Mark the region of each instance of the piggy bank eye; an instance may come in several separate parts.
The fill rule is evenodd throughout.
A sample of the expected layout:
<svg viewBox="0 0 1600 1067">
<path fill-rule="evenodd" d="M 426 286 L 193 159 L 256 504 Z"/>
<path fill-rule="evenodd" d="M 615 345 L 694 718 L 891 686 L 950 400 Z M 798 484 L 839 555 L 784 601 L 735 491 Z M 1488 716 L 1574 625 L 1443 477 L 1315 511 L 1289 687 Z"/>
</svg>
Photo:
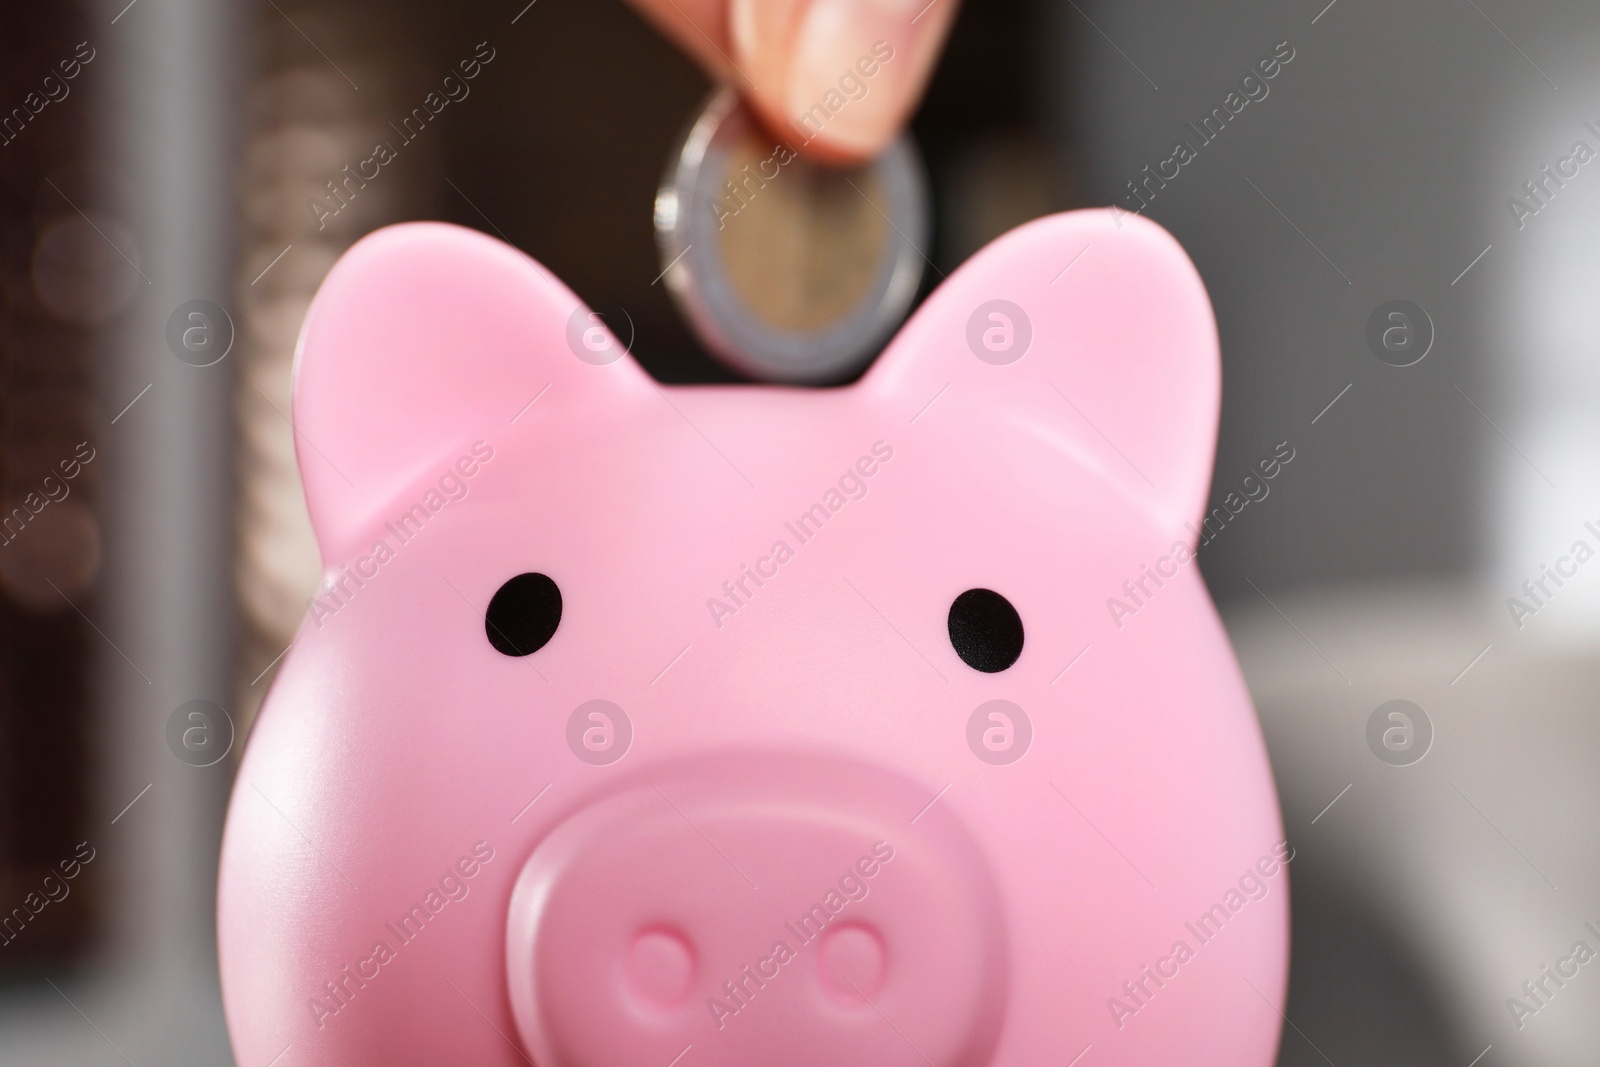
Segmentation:
<svg viewBox="0 0 1600 1067">
<path fill-rule="evenodd" d="M 1014 607 L 1005 597 L 991 590 L 976 587 L 961 594 L 952 602 L 948 617 L 948 632 L 953 647 L 962 660 L 972 668 L 987 673 L 994 673 L 1006 670 L 1019 658 L 1023 647 L 1024 635 L 1021 619 Z"/>
<path fill-rule="evenodd" d="M 542 573 L 522 573 L 505 582 L 491 599 L 485 617 L 485 631 L 491 646 L 504 655 L 521 657 L 532 654 L 547 644 L 557 630 L 562 615 L 562 598 L 559 588 L 552 579 Z"/>
</svg>

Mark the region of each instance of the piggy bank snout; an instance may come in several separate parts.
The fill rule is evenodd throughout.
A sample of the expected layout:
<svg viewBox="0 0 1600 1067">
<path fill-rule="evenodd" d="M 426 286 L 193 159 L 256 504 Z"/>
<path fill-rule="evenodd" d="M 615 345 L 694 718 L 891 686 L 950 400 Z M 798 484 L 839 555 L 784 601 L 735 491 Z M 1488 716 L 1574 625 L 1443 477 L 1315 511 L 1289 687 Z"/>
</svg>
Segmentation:
<svg viewBox="0 0 1600 1067">
<path fill-rule="evenodd" d="M 1005 940 L 994 888 L 979 849 L 953 815 L 935 809 L 918 816 L 926 792 L 887 773 L 836 764 L 787 764 L 759 773 L 716 765 L 647 781 L 579 810 L 534 847 L 517 881 L 507 922 L 508 989 L 523 1042 L 540 1067 L 668 1062 L 692 1044 L 697 1063 L 795 1065 L 816 1063 L 964 1067 L 988 1062 L 1004 1003 Z"/>
</svg>

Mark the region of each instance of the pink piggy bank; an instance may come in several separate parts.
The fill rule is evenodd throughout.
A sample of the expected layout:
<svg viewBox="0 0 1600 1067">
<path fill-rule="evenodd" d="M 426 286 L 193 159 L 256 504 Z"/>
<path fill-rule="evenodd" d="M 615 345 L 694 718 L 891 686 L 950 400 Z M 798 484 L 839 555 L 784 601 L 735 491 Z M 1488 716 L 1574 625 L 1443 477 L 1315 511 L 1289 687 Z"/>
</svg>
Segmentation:
<svg viewBox="0 0 1600 1067">
<path fill-rule="evenodd" d="M 255 724 L 231 800 L 220 874 L 220 960 L 227 1015 L 239 1062 L 253 1065 L 534 1064 L 538 1067 L 1011 1067 L 1184 1064 L 1266 1067 L 1274 1058 L 1286 985 L 1288 859 L 1267 760 L 1250 700 L 1192 555 L 1210 478 L 1220 394 L 1216 329 L 1202 282 L 1178 244 L 1154 223 L 1100 211 L 1046 217 L 1000 239 L 942 283 L 861 382 L 841 389 L 659 386 L 640 369 L 601 320 L 537 263 L 480 233 L 434 223 L 397 226 L 366 237 L 335 266 L 313 304 L 300 343 L 293 405 L 303 480 L 327 578 Z"/>
</svg>

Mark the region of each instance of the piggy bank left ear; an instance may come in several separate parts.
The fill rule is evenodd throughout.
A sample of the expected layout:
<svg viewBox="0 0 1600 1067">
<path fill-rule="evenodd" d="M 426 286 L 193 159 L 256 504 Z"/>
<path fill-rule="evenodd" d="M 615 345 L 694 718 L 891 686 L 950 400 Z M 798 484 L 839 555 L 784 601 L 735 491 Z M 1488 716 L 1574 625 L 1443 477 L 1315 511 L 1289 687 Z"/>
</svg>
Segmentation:
<svg viewBox="0 0 1600 1067">
<path fill-rule="evenodd" d="M 893 393 L 892 403 L 910 413 L 945 389 L 981 392 L 983 404 L 1014 409 L 1017 418 L 1049 419 L 1052 432 L 1064 433 L 1110 477 L 1141 498 L 1173 526 L 1197 518 L 1204 508 L 1213 463 L 1220 399 L 1220 366 L 1215 321 L 1201 278 L 1176 240 L 1157 224 L 1123 212 L 1085 210 L 1043 218 L 1004 235 L 969 260 L 930 297 L 896 337 L 861 386 Z"/>
<path fill-rule="evenodd" d="M 376 513 L 406 486 L 452 462 L 477 440 L 492 443 L 512 430 L 513 420 L 530 421 L 556 405 L 610 405 L 649 394 L 649 379 L 598 319 L 551 274 L 517 249 L 471 229 L 435 223 L 411 223 L 381 229 L 360 240 L 335 264 L 310 307 L 297 350 L 293 403 L 297 453 L 311 520 L 326 562 L 365 545 Z M 519 414 L 538 396 L 540 405 L 526 416 Z"/>
</svg>

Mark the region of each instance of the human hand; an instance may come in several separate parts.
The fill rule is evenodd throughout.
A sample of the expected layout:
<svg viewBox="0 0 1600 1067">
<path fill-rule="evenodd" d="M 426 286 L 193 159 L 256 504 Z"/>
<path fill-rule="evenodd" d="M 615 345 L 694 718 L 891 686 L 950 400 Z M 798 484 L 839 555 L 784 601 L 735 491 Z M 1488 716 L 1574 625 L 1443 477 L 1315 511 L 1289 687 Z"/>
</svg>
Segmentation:
<svg viewBox="0 0 1600 1067">
<path fill-rule="evenodd" d="M 696 60 L 714 79 L 732 82 L 770 126 L 793 139 L 794 148 L 819 158 L 851 163 L 876 155 L 897 135 L 920 99 L 954 16 L 958 0 L 740 0 L 629 0 L 632 6 Z"/>
</svg>

